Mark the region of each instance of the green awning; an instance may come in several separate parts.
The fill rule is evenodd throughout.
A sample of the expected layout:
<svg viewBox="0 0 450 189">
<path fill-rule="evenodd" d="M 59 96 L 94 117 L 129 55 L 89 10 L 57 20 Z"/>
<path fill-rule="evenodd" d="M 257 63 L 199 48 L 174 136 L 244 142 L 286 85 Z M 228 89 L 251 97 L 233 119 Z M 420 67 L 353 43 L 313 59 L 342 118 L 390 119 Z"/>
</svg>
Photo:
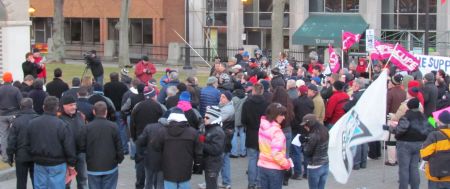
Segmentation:
<svg viewBox="0 0 450 189">
<path fill-rule="evenodd" d="M 351 32 L 357 34 L 362 34 L 368 27 L 368 25 L 362 17 L 358 14 L 341 14 L 337 15 L 335 14 L 331 15 L 310 15 L 300 28 L 295 32 L 292 39 L 293 44 L 301 45 L 322 46 L 326 46 L 330 44 L 337 47 L 341 47 L 341 38 L 342 30 Z"/>
</svg>

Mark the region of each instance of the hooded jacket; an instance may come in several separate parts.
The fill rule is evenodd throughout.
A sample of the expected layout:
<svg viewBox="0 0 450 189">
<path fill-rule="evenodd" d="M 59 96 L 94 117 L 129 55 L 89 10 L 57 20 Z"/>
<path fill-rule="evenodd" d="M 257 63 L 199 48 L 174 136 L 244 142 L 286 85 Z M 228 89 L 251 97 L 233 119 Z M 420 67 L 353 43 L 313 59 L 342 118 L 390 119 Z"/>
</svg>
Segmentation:
<svg viewBox="0 0 450 189">
<path fill-rule="evenodd" d="M 308 165 L 314 165 L 312 166 L 322 165 L 326 163 L 328 163 L 329 159 L 328 158 L 328 140 L 324 141 L 320 141 L 320 134 L 317 132 L 312 132 L 310 133 L 309 134 L 309 139 L 304 146 L 304 154 L 308 159 Z M 317 122 L 313 123 L 310 124 L 319 124 L 316 126 L 320 127 L 324 127 L 324 126 Z"/>
<path fill-rule="evenodd" d="M 259 149 L 258 140 L 258 133 L 260 125 L 260 121 L 261 117 L 265 113 L 266 109 L 269 104 L 262 95 L 252 95 L 245 101 L 242 108 L 241 121 L 243 125 L 246 129 L 246 142 L 245 140 L 246 147 L 254 149 Z"/>
<path fill-rule="evenodd" d="M 450 149 L 450 139 L 449 141 L 450 133 L 450 128 L 445 128 L 439 130 L 441 131 L 435 131 L 429 134 L 426 139 L 421 150 L 420 151 L 420 155 L 422 159 L 426 161 L 430 161 L 430 159 L 443 155 L 448 154 L 448 153 Z M 440 178 L 434 177 L 430 175 L 430 168 L 429 163 L 425 163 L 425 174 L 428 179 L 432 181 L 439 182 L 449 182 L 450 180 L 450 176 Z"/>
<path fill-rule="evenodd" d="M 201 144 L 198 139 L 198 134 L 196 130 L 189 126 L 187 122 L 176 122 L 172 121 L 168 125 L 161 128 L 156 136 L 152 145 L 156 152 L 162 152 L 162 167 L 164 179 L 173 182 L 182 182 L 190 180 L 194 161 L 200 162 L 202 155 L 202 150 Z"/>
<path fill-rule="evenodd" d="M 145 165 L 148 169 L 156 171 L 156 172 L 161 171 L 162 153 L 155 150 L 152 146 L 153 143 L 158 134 L 158 131 L 164 126 L 160 123 L 154 123 L 152 124 L 148 124 L 145 128 L 142 133 L 138 138 L 136 142 L 136 145 L 138 145 L 145 149 L 144 155 Z"/>
<path fill-rule="evenodd" d="M 130 130 L 131 138 L 132 138 L 134 142 L 142 132 L 147 124 L 156 123 L 157 123 L 159 118 L 161 118 L 164 113 L 159 103 L 158 103 L 152 99 L 147 99 L 139 103 L 134 107 L 130 117 Z"/>
<path fill-rule="evenodd" d="M 285 170 L 289 169 L 291 166 L 289 161 L 286 157 L 286 139 L 280 125 L 274 121 L 270 122 L 263 115 L 260 121 L 261 122 L 258 134 L 259 140 L 259 148 L 260 152 L 259 156 L 258 163 L 257 163 L 259 167 L 263 167 L 268 169 Z"/>
<path fill-rule="evenodd" d="M 223 154 L 225 146 L 225 134 L 219 124 L 213 124 L 211 125 L 206 125 L 205 128 L 205 141 L 203 144 L 203 154 L 204 160 L 205 170 L 208 171 L 218 172 L 222 168 Z"/>
<path fill-rule="evenodd" d="M 294 122 L 292 125 L 292 130 L 293 134 L 297 134 L 301 133 L 302 134 L 306 132 L 300 124 L 302 121 L 303 117 L 307 114 L 313 113 L 314 107 L 315 109 L 314 103 L 312 100 L 305 95 L 301 95 L 303 96 L 300 96 L 296 99 L 293 102 L 294 116 L 295 114 Z"/>
<path fill-rule="evenodd" d="M 79 149 L 80 140 L 79 142 L 80 137 L 80 133 L 82 128 L 85 124 L 84 121 L 81 116 L 80 113 L 77 112 L 73 115 L 68 115 L 63 111 L 59 117 L 62 120 L 67 123 L 72 135 L 73 135 L 75 142 L 76 146 L 77 154 L 80 153 L 80 147 Z"/>
<path fill-rule="evenodd" d="M 345 92 L 341 91 L 335 91 L 328 101 L 326 107 L 325 120 L 323 121 L 329 124 L 335 124 L 345 113 L 344 109 L 344 105 L 348 102 L 349 98 L 349 97 Z"/>
</svg>

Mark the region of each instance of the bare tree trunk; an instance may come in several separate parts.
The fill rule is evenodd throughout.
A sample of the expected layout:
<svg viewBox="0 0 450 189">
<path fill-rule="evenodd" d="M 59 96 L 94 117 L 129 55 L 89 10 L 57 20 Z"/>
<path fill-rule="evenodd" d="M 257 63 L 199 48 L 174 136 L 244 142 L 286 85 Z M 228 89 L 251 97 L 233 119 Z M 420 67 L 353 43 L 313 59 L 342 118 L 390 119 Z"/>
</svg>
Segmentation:
<svg viewBox="0 0 450 189">
<path fill-rule="evenodd" d="M 51 63 L 52 62 L 57 62 L 64 63 L 65 52 L 65 48 L 64 27 L 64 18 L 63 14 L 64 0 L 54 0 L 54 6 L 53 27 L 53 38 L 52 36 L 53 43 L 51 49 L 51 55 L 49 58 Z"/>
<path fill-rule="evenodd" d="M 129 12 L 131 1 L 132 0 L 122 0 L 121 11 L 121 13 L 119 23 L 119 67 L 122 68 L 126 65 L 130 65 L 129 52 Z"/>
<path fill-rule="evenodd" d="M 273 0 L 273 10 L 271 20 L 272 18 L 272 31 L 271 36 L 272 34 L 272 58 L 276 58 L 278 54 L 279 53 L 283 51 L 283 23 L 284 11 L 286 0 Z"/>
</svg>

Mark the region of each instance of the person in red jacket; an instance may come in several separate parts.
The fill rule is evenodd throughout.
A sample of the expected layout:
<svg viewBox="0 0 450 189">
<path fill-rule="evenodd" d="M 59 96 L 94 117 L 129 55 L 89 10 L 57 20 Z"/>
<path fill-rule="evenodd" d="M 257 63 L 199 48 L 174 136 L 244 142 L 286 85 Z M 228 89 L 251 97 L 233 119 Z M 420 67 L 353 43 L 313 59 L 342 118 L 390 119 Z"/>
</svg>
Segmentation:
<svg viewBox="0 0 450 189">
<path fill-rule="evenodd" d="M 149 80 L 150 80 L 153 78 L 153 74 L 157 73 L 156 72 L 156 69 L 154 65 L 150 62 L 148 57 L 147 56 L 143 56 L 141 61 L 136 64 L 135 71 L 136 78 L 140 80 L 143 83 L 147 84 Z"/>
<path fill-rule="evenodd" d="M 345 104 L 349 101 L 349 97 L 347 93 L 344 92 L 344 89 L 345 83 L 341 81 L 335 81 L 333 84 L 333 93 L 329 100 L 328 101 L 326 106 L 325 119 L 324 121 L 329 129 L 345 114 L 344 108 L 343 108 Z"/>
<path fill-rule="evenodd" d="M 43 62 L 43 58 L 40 53 L 40 50 L 35 48 L 34 50 L 33 48 L 33 54 L 34 62 L 35 64 L 39 64 L 41 67 L 41 71 L 37 74 L 37 78 L 40 78 L 44 80 L 44 84 L 46 81 L 46 68 L 44 63 Z"/>
<path fill-rule="evenodd" d="M 364 58 L 360 58 L 357 66 L 356 67 L 356 73 L 360 74 L 366 72 L 367 66 L 368 66 L 365 59 Z"/>
</svg>

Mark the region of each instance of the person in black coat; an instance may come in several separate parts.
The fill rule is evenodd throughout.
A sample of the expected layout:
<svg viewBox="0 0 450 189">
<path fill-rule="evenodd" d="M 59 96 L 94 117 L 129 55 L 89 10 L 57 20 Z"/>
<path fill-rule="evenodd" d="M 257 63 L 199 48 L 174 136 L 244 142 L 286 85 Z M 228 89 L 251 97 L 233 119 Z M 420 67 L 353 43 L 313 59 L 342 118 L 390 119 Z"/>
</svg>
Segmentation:
<svg viewBox="0 0 450 189">
<path fill-rule="evenodd" d="M 110 98 L 114 105 L 116 110 L 120 110 L 121 108 L 121 101 L 124 94 L 128 91 L 128 87 L 123 83 L 119 81 L 119 74 L 115 72 L 114 72 L 110 74 L 110 79 L 111 81 L 105 84 L 104 87 L 104 95 L 109 98 Z"/>
<path fill-rule="evenodd" d="M 34 63 L 33 53 L 29 52 L 25 54 L 26 61 L 22 63 L 22 68 L 24 76 L 30 75 L 34 77 L 32 78 L 37 78 L 38 72 L 39 74 L 42 70 L 41 65 L 39 64 Z"/>
<path fill-rule="evenodd" d="M 145 171 L 146 181 L 145 185 L 159 189 L 165 188 L 163 182 L 164 182 L 161 164 L 162 160 L 162 154 L 154 149 L 152 146 L 152 143 L 161 128 L 165 126 L 160 123 L 153 123 L 147 125 L 140 136 L 138 138 L 135 145 L 139 145 L 141 149 L 145 149 L 145 155 L 144 159 L 145 163 Z"/>
<path fill-rule="evenodd" d="M 123 161 L 124 157 L 122 146 L 118 129 L 116 124 L 106 119 L 107 111 L 107 104 L 101 101 L 94 104 L 94 113 L 96 117 L 94 120 L 82 128 L 80 136 L 80 151 L 86 153 L 86 159 L 88 174 L 88 180 L 89 188 L 116 188 L 118 179 L 118 165 Z M 108 171 L 108 175 L 104 173 Z"/>
<path fill-rule="evenodd" d="M 273 89 L 274 89 L 279 86 L 283 87 L 284 89 L 286 86 L 286 82 L 284 78 L 283 74 L 281 74 L 279 68 L 273 68 L 271 71 L 271 72 L 273 76 L 272 80 L 271 81 L 271 85 Z"/>
<path fill-rule="evenodd" d="M 94 83 L 93 88 L 94 86 L 94 91 L 92 95 L 88 98 L 89 103 L 94 104 L 99 101 L 102 101 L 106 103 L 107 104 L 108 112 L 107 119 L 111 121 L 115 121 L 116 119 L 115 114 L 116 110 L 114 105 L 112 101 L 107 97 L 104 95 L 103 90 L 103 86 L 98 83 Z"/>
<path fill-rule="evenodd" d="M 93 105 L 89 102 L 88 97 L 88 88 L 86 87 L 81 87 L 77 94 L 78 97 L 76 101 L 78 111 L 81 113 L 87 123 L 93 120 L 94 119 L 93 110 Z"/>
<path fill-rule="evenodd" d="M 93 77 L 94 75 L 95 82 L 103 86 L 103 79 L 104 71 L 100 58 L 96 55 L 96 51 L 95 50 L 91 50 L 85 57 L 85 58 L 87 65 L 91 70 Z"/>
<path fill-rule="evenodd" d="M 438 98 L 438 90 L 434 82 L 435 82 L 435 78 L 433 74 L 434 73 L 426 73 L 424 77 L 423 93 L 424 101 L 424 113 L 426 117 L 428 117 L 432 116 L 432 112 L 436 111 L 437 102 Z"/>
<path fill-rule="evenodd" d="M 12 166 L 15 160 L 16 164 L 16 176 L 17 180 L 16 189 L 27 189 L 27 178 L 29 172 L 31 180 L 33 185 L 34 168 L 34 164 L 29 153 L 29 150 L 25 147 L 27 142 L 27 130 L 29 126 L 29 121 L 39 116 L 32 108 L 33 104 L 33 100 L 30 98 L 23 98 L 20 105 L 21 110 L 13 121 L 9 132 L 8 139 L 8 144 L 7 148 L 8 160 L 9 165 Z"/>
<path fill-rule="evenodd" d="M 53 81 L 49 82 L 46 86 L 46 90 L 50 96 L 56 96 L 57 98 L 61 98 L 63 92 L 64 92 L 70 89 L 69 88 L 68 84 L 63 81 L 62 78 L 62 71 L 60 68 L 56 68 L 54 71 L 54 77 Z"/>
<path fill-rule="evenodd" d="M 47 92 L 43 91 L 43 86 L 44 82 L 42 79 L 38 79 L 34 81 L 33 85 L 33 89 L 28 93 L 28 97 L 33 99 L 33 109 L 34 109 L 36 113 L 40 114 L 40 115 L 44 113 L 43 106 L 44 101 L 47 96 L 48 96 Z"/>
<path fill-rule="evenodd" d="M 142 132 L 145 128 L 146 125 L 153 123 L 157 123 L 159 118 L 162 117 L 163 113 L 164 113 L 160 104 L 156 102 L 155 91 L 153 91 L 153 95 L 149 98 L 145 99 L 145 100 L 138 103 L 133 109 L 130 116 L 130 134 L 134 143 Z M 138 146 L 136 146 L 135 165 L 136 163 L 136 188 L 143 188 L 145 184 L 145 179 L 144 154 L 144 149 L 142 149 Z"/>
<path fill-rule="evenodd" d="M 259 146 L 258 141 L 258 135 L 260 124 L 260 119 L 269 104 L 262 95 L 264 90 L 262 85 L 259 83 L 253 84 L 252 94 L 244 103 L 242 106 L 242 112 L 241 121 L 243 126 L 246 130 L 246 139 L 245 144 L 247 148 L 247 154 L 249 158 L 248 171 L 249 182 L 248 184 L 252 187 L 257 185 L 257 178 L 256 180 L 257 172 L 257 166 Z"/>
<path fill-rule="evenodd" d="M 81 82 L 80 78 L 76 77 L 75 76 L 72 80 L 72 84 L 71 88 L 63 93 L 62 96 L 71 96 L 75 98 L 77 98 L 77 94 L 80 89 Z"/>
<path fill-rule="evenodd" d="M 28 97 L 28 93 L 33 89 L 33 83 L 35 79 L 33 76 L 29 75 L 28 75 L 26 76 L 25 76 L 24 80 L 21 84 L 19 88 L 20 92 L 21 92 L 23 97 Z"/>
<path fill-rule="evenodd" d="M 202 157 L 202 141 L 202 137 L 199 138 L 198 132 L 193 128 L 188 125 L 187 120 L 181 109 L 175 108 L 169 116 L 168 119 L 169 125 L 161 128 L 156 136 L 152 145 L 156 152 L 162 152 L 162 167 L 164 178 L 164 183 L 170 185 L 164 187 L 189 187 L 190 185 L 189 181 L 193 172 L 193 168 L 198 170 Z"/>
</svg>

